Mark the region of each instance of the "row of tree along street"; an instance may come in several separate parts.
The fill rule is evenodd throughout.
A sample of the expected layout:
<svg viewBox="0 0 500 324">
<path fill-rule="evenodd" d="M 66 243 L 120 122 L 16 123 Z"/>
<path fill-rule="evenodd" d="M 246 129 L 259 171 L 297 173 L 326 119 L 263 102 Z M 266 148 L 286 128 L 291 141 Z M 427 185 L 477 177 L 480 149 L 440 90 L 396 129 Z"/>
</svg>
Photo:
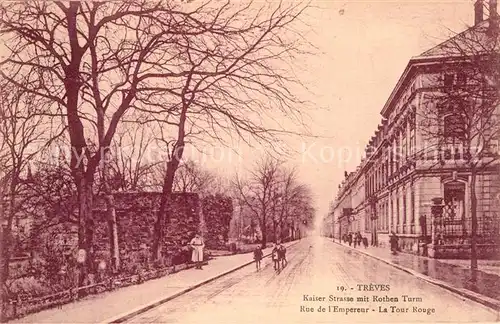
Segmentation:
<svg viewBox="0 0 500 324">
<path fill-rule="evenodd" d="M 119 227 L 114 196 L 115 191 L 160 189 L 161 194 L 153 225 L 150 259 L 161 262 L 166 235 L 172 216 L 168 207 L 175 189 L 193 191 L 203 186 L 184 179 L 182 171 L 177 175 L 187 146 L 230 144 L 234 136 L 253 143 L 275 143 L 281 135 L 290 132 L 273 121 L 284 117 L 302 129 L 304 102 L 293 94 L 302 86 L 290 69 L 278 68 L 284 64 L 297 64 L 309 46 L 297 31 L 304 31 L 299 18 L 308 7 L 301 3 L 240 3 L 236 5 L 191 1 L 183 2 L 134 0 L 123 2 L 54 2 L 38 1 L 5 3 L 0 6 L 0 34 L 4 43 L 0 65 L 0 180 L 1 256 L 0 282 L 3 299 L 8 298 L 11 257 L 20 214 L 29 214 L 47 229 L 63 220 L 72 223 L 71 230 L 75 229 L 76 250 L 85 251 L 78 284 L 83 286 L 93 266 L 92 248 L 94 236 L 92 217 L 96 194 L 105 197 L 111 273 L 120 271 Z M 275 162 L 262 163 L 265 169 L 260 185 L 256 172 L 251 179 L 234 181 L 240 202 L 252 209 L 265 229 L 270 221 L 274 234 L 286 218 L 312 214 L 308 191 L 296 181 L 295 173 L 285 171 Z M 153 160 L 147 152 L 152 144 L 161 155 Z M 188 170 L 192 164 L 184 164 L 184 170 Z"/>
</svg>

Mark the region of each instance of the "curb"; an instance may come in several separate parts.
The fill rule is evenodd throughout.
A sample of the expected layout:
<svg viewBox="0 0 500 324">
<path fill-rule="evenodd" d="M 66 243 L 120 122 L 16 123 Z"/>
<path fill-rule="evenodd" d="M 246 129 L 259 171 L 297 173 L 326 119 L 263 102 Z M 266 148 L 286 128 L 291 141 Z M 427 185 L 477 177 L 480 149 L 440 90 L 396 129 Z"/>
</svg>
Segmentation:
<svg viewBox="0 0 500 324">
<path fill-rule="evenodd" d="M 399 270 L 403 271 L 431 284 L 435 285 L 453 292 L 463 297 L 465 297 L 490 308 L 500 313 L 500 302 L 492 298 L 474 292 L 467 289 L 454 287 L 447 283 L 441 280 L 430 277 L 422 274 L 412 269 L 404 267 L 400 265 L 396 264 L 377 256 L 372 255 L 361 250 L 346 246 L 340 243 L 334 241 L 332 242 L 343 247 L 349 250 L 365 255 L 389 265 Z"/>
<path fill-rule="evenodd" d="M 200 287 L 218 279 L 226 275 L 230 274 L 254 263 L 255 261 L 252 260 L 241 265 L 224 272 L 211 278 L 199 282 L 187 288 L 182 289 L 169 296 L 163 297 L 147 304 L 143 305 L 125 313 L 112 317 L 98 323 L 99 324 L 104 324 L 121 323 L 150 310 L 163 304 Z M 288 248 L 297 244 L 302 240 L 298 240 L 293 243 L 285 247 Z M 269 257 L 271 254 L 271 252 L 264 255 L 263 258 Z"/>
</svg>

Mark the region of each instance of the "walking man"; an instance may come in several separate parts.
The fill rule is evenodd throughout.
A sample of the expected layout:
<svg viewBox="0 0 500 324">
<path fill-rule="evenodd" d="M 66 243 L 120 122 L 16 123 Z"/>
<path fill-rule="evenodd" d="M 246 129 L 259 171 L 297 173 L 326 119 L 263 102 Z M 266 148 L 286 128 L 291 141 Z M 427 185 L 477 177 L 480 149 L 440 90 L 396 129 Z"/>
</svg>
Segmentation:
<svg viewBox="0 0 500 324">
<path fill-rule="evenodd" d="M 192 262 L 196 262 L 196 269 L 202 269 L 203 256 L 204 256 L 203 252 L 204 248 L 205 245 L 200 233 L 197 233 L 193 239 L 191 241 L 189 245 L 191 246 L 192 250 Z"/>
<path fill-rule="evenodd" d="M 256 267 L 257 271 L 259 271 L 261 267 L 261 262 L 263 255 L 263 253 L 260 246 L 258 246 L 254 251 L 254 259 L 256 263 Z"/>
<path fill-rule="evenodd" d="M 276 244 L 273 248 L 271 256 L 274 264 L 274 268 L 277 272 L 278 271 L 280 270 L 279 253 L 280 252 L 277 245 Z"/>
<path fill-rule="evenodd" d="M 398 238 L 394 231 L 392 231 L 389 240 L 392 254 L 397 254 L 399 248 L 398 247 Z"/>
<path fill-rule="evenodd" d="M 283 269 L 287 264 L 288 263 L 286 259 L 286 247 L 281 243 L 280 242 L 279 249 L 281 253 L 280 258 L 282 263 L 281 265 Z"/>
</svg>

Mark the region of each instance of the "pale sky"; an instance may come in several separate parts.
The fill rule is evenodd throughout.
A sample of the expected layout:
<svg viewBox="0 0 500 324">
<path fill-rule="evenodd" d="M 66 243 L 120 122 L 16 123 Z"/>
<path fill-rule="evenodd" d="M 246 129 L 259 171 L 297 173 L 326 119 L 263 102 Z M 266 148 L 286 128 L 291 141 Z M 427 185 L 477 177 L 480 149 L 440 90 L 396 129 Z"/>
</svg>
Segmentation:
<svg viewBox="0 0 500 324">
<path fill-rule="evenodd" d="M 417 1 L 354 1 L 312 0 L 312 8 L 302 18 L 311 28 L 301 34 L 317 47 L 320 54 L 306 58 L 298 64 L 303 67 L 298 77 L 313 91 L 303 93 L 303 99 L 312 102 L 314 107 L 309 113 L 311 119 L 309 124 L 312 134 L 323 138 L 315 139 L 286 138 L 287 143 L 295 152 L 287 163 L 298 168 L 301 180 L 309 184 L 315 196 L 315 205 L 320 219 L 325 216 L 343 178 L 344 170 L 353 171 L 359 163 L 365 147 L 381 119 L 380 112 L 410 58 L 423 52 L 455 33 L 462 31 L 473 24 L 474 10 L 474 0 L 434 1 L 421 0 Z M 203 166 L 230 177 L 237 171 L 251 168 L 257 158 L 263 155 L 265 148 L 250 149 L 245 146 L 235 149 L 239 155 L 228 149 L 206 145 L 207 154 L 201 158 L 200 152 L 195 160 L 206 159 Z M 350 152 L 351 158 L 340 156 L 342 152 Z"/>
<path fill-rule="evenodd" d="M 359 152 L 363 152 L 381 119 L 380 112 L 411 57 L 419 54 L 443 41 L 447 36 L 465 29 L 474 23 L 473 0 L 449 1 L 316 1 L 312 4 L 320 8 L 310 10 L 305 20 L 310 24 L 313 31 L 306 37 L 325 54 L 311 57 L 305 63 L 308 69 L 300 75 L 314 92 L 313 96 L 305 94 L 307 98 L 323 109 L 317 109 L 311 113 L 313 135 L 328 137 L 320 139 L 288 139 L 287 141 L 296 152 L 288 164 L 297 166 L 302 180 L 310 184 L 315 196 L 319 219 L 324 217 L 342 179 L 344 170 L 353 171 L 360 162 Z M 232 156 L 226 151 L 224 158 L 219 156 L 223 163 L 214 162 L 212 166 L 227 175 L 230 165 L 233 170 L 252 166 L 259 152 L 240 149 L 241 157 Z M 352 158 L 339 158 L 339 152 L 351 151 Z M 310 154 L 299 152 L 309 149 Z"/>
</svg>

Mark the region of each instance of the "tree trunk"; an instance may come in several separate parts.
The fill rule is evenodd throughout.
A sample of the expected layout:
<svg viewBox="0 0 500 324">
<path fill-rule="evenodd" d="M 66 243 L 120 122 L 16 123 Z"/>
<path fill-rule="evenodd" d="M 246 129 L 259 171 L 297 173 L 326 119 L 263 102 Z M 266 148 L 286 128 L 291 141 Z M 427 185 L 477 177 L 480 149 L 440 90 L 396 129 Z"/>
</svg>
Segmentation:
<svg viewBox="0 0 500 324">
<path fill-rule="evenodd" d="M 6 284 L 9 276 L 9 270 L 10 252 L 9 248 L 10 246 L 11 228 L 11 224 L 8 224 L 7 226 L 0 229 L 0 241 L 1 245 L 0 254 L 0 261 L 1 265 L 0 272 L 0 308 L 1 306 L 0 312 L 2 323 L 5 319 L 5 313 L 7 309 L 4 307 L 3 296 L 7 295 L 7 288 Z"/>
<path fill-rule="evenodd" d="M 5 213 L 3 209 L 3 192 L 0 196 L 0 204 L 2 205 L 0 213 L 1 218 L 0 219 L 2 228 L 0 229 L 1 233 L 0 238 L 1 247 L 0 252 L 1 261 L 0 278 L 0 295 L 1 313 L 2 320 L 4 319 L 5 311 L 3 303 L 3 296 L 7 293 L 6 288 L 7 288 L 6 284 L 9 277 L 9 269 L 11 253 L 12 235 L 12 226 L 16 211 L 16 188 L 17 190 L 19 172 L 14 172 L 9 187 L 9 207 L 7 211 L 7 223 L 5 227 L 2 225 L 4 221 Z"/>
<path fill-rule="evenodd" d="M 267 234 L 266 221 L 266 217 L 265 212 L 262 217 L 261 224 L 261 233 L 262 235 L 261 248 L 264 249 L 267 247 Z"/>
<path fill-rule="evenodd" d="M 6 313 L 7 309 L 4 307 L 7 303 L 4 303 L 4 297 L 8 294 L 6 284 L 9 274 L 9 269 L 8 264 L 9 266 L 8 247 L 7 249 L 9 239 L 7 239 L 10 235 L 10 233 L 7 233 L 7 230 L 0 229 L 0 243 L 2 244 L 0 252 L 0 262 L 1 264 L 0 275 L 0 319 L 3 323 L 6 319 Z"/>
<path fill-rule="evenodd" d="M 3 298 L 6 294 L 6 288 L 5 284 L 7 280 L 8 276 L 8 258 L 6 258 L 7 252 L 5 248 L 8 246 L 8 241 L 7 237 L 10 236 L 7 229 L 0 225 L 0 319 L 3 323 L 5 320 L 5 312 Z M 3 189 L 0 187 L 0 224 L 4 223 Z"/>
<path fill-rule="evenodd" d="M 160 200 L 160 204 L 155 225 L 154 232 L 155 233 L 152 250 L 153 259 L 158 260 L 160 259 L 162 250 L 161 248 L 163 241 L 164 235 L 164 227 L 169 223 L 170 219 L 170 210 L 167 208 L 171 200 L 171 196 L 173 188 L 174 179 L 175 173 L 179 164 L 179 160 L 167 162 L 167 168 L 162 189 L 162 194 Z"/>
<path fill-rule="evenodd" d="M 120 258 L 119 249 L 118 232 L 115 201 L 113 193 L 109 184 L 108 169 L 110 159 L 106 155 L 102 162 L 103 162 L 102 178 L 104 182 L 104 187 L 106 206 L 107 219 L 108 223 L 109 244 L 110 248 L 111 264 L 111 269 L 113 273 L 119 272 L 120 266 Z"/>
<path fill-rule="evenodd" d="M 161 247 L 164 235 L 164 226 L 170 222 L 170 212 L 167 206 L 171 199 L 175 174 L 178 168 L 183 155 L 185 143 L 185 124 L 187 117 L 187 110 L 190 105 L 183 101 L 183 106 L 179 121 L 179 126 L 177 136 L 177 141 L 173 147 L 171 159 L 167 163 L 167 168 L 165 174 L 162 191 L 162 195 L 160 199 L 160 206 L 157 215 L 157 219 L 155 224 L 154 233 L 155 233 L 152 250 L 153 260 L 159 260 L 161 255 Z M 189 84 L 191 77 L 189 77 L 185 87 Z M 182 91 L 184 92 L 186 88 Z"/>
<path fill-rule="evenodd" d="M 90 226 L 92 218 L 93 192 L 93 179 L 89 179 L 85 177 L 80 177 L 77 182 L 77 187 L 79 198 L 78 237 L 78 248 L 85 251 L 87 256 L 84 263 L 80 266 L 79 281 L 79 286 L 83 286 L 88 273 L 91 268 L 92 262 L 92 257 L 90 251 L 92 235 Z"/>
<path fill-rule="evenodd" d="M 111 261 L 111 265 L 113 273 L 119 272 L 120 266 L 120 259 L 118 237 L 118 231 L 116 213 L 115 202 L 113 194 L 110 192 L 106 192 L 106 203 L 108 224 L 110 251 Z"/>
<path fill-rule="evenodd" d="M 477 206 L 476 187 L 475 189 L 476 183 L 476 171 L 475 167 L 472 167 L 471 172 L 470 188 L 471 210 L 471 252 L 471 270 L 477 270 L 478 266 L 477 261 L 477 247 L 476 243 L 478 222 L 477 217 Z"/>
<path fill-rule="evenodd" d="M 273 219 L 273 227 L 274 239 L 274 243 L 277 244 L 278 242 L 277 224 L 277 221 Z M 274 215 L 273 216 L 274 218 Z"/>
</svg>

